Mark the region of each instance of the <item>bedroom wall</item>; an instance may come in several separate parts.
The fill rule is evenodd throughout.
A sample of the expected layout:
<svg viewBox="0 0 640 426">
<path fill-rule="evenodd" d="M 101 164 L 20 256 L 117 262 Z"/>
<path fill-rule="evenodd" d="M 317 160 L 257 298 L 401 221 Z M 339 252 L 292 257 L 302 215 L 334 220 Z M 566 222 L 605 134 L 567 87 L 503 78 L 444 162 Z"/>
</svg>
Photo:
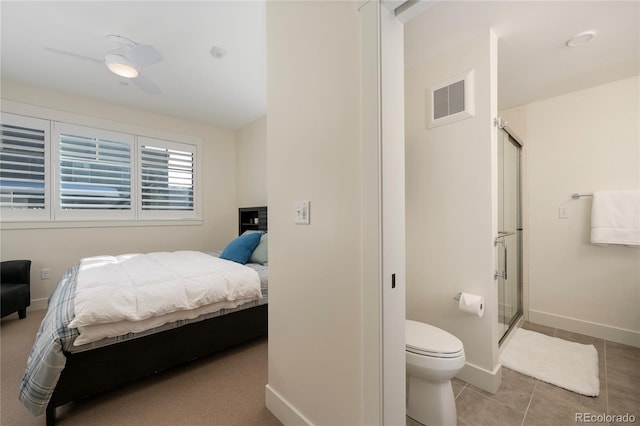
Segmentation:
<svg viewBox="0 0 640 426">
<path fill-rule="evenodd" d="M 270 220 L 269 259 L 269 376 L 267 390 L 267 407 L 286 424 L 324 424 L 328 425 L 363 424 L 362 333 L 363 328 L 361 247 L 362 186 L 359 93 L 359 18 L 356 1 L 324 2 L 267 2 L 268 148 L 268 199 Z M 310 200 L 310 225 L 294 224 L 295 201 Z"/>
<path fill-rule="evenodd" d="M 72 224 L 66 228 L 27 227 L 20 229 L 7 229 L 3 226 L 0 232 L 0 258 L 7 259 L 27 258 L 32 260 L 31 309 L 45 309 L 47 299 L 65 270 L 77 263 L 81 257 L 106 253 L 146 252 L 151 251 L 188 249 L 203 250 L 222 249 L 237 233 L 237 216 L 235 186 L 235 136 L 233 132 L 174 118 L 132 109 L 123 106 L 41 89 L 16 82 L 2 80 L 2 109 L 9 103 L 3 101 L 14 101 L 29 106 L 45 107 L 56 111 L 62 115 L 66 113 L 80 114 L 89 118 L 99 118 L 136 127 L 201 138 L 203 142 L 202 170 L 204 187 L 203 196 L 203 219 L 201 224 L 185 226 L 139 226 L 74 228 Z M 40 269 L 51 269 L 51 279 L 40 280 Z"/>
<path fill-rule="evenodd" d="M 492 244 L 497 224 L 497 176 L 496 129 L 491 123 L 497 112 L 497 41 L 492 31 L 488 29 L 484 33 L 421 64 L 408 67 L 405 72 L 406 148 L 406 244 L 407 284 L 406 307 L 407 318 L 431 324 L 457 336 L 464 343 L 466 365 L 458 377 L 494 393 L 500 383 L 501 374 L 497 358 L 498 340 L 495 330 L 497 319 L 497 290 L 493 275 L 495 268 L 495 250 Z M 427 89 L 457 76 L 463 76 L 473 68 L 475 75 L 475 116 L 438 127 L 427 128 Z M 482 318 L 461 312 L 454 297 L 460 291 L 484 296 L 485 312 Z M 406 50 L 424 47 L 407 43 Z M 406 25 L 420 25 L 419 17 Z"/>
<path fill-rule="evenodd" d="M 504 111 L 500 113 L 525 141 L 528 149 L 528 185 L 525 190 L 529 197 L 529 316 L 531 321 L 628 344 L 640 345 L 640 250 L 621 246 L 600 247 L 590 244 L 591 198 L 571 199 L 572 193 L 591 193 L 598 190 L 640 188 L 640 77 L 633 77 Z M 557 213 L 560 207 L 569 208 L 569 219 L 560 219 Z"/>
<path fill-rule="evenodd" d="M 265 206 L 267 202 L 267 140 L 266 128 L 267 118 L 264 116 L 236 132 L 236 198 L 238 207 L 246 207 Z"/>
</svg>

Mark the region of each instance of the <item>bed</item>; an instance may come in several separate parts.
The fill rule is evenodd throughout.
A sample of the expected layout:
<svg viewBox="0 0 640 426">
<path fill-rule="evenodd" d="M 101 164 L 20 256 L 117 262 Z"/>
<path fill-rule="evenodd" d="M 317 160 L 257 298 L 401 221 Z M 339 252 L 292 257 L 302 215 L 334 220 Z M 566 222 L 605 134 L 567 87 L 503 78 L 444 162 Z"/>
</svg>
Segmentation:
<svg viewBox="0 0 640 426">
<path fill-rule="evenodd" d="M 79 345 L 74 345 L 80 334 L 77 328 L 68 326 L 76 318 L 74 309 L 80 264 L 66 271 L 50 298 L 49 307 L 36 338 L 21 387 L 19 398 L 32 414 L 39 415 L 45 413 L 47 426 L 55 424 L 57 407 L 122 385 L 267 334 L 268 278 L 268 264 L 250 262 L 243 266 L 255 271 L 259 278 L 259 290 L 261 297 L 242 304 L 203 314 L 196 317 L 174 321 L 151 329 L 102 339 Z M 221 254 L 214 252 L 203 254 L 215 258 Z"/>
</svg>

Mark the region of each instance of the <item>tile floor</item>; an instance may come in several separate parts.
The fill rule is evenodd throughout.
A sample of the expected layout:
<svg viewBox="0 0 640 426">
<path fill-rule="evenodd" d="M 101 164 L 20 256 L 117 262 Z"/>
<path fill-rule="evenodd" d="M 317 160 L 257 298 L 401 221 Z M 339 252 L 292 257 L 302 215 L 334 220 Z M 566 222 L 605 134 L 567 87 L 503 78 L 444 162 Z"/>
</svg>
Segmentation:
<svg viewBox="0 0 640 426">
<path fill-rule="evenodd" d="M 622 419 L 611 418 L 598 422 L 597 416 L 630 414 L 636 417 L 632 424 L 640 424 L 640 348 L 632 347 L 600 339 L 530 323 L 524 323 L 523 328 L 583 344 L 593 344 L 598 351 L 599 359 L 600 395 L 594 398 L 580 395 L 515 372 L 503 367 L 502 384 L 496 394 L 491 394 L 458 379 L 454 379 L 453 386 L 457 408 L 459 426 L 559 426 L 584 424 L 605 425 L 630 424 Z M 591 418 L 589 423 L 576 420 L 576 413 L 587 413 Z M 415 426 L 420 424 L 407 417 L 407 426 Z"/>
</svg>

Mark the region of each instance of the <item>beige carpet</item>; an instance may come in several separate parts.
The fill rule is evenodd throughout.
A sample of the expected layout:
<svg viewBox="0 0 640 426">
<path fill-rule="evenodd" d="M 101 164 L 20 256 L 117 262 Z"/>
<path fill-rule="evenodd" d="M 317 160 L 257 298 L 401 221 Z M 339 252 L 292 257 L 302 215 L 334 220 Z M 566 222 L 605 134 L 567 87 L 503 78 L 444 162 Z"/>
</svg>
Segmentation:
<svg viewBox="0 0 640 426">
<path fill-rule="evenodd" d="M 113 391 L 79 402 L 69 404 L 57 410 L 58 424 L 63 425 L 220 425 L 278 425 L 282 424 L 265 408 L 265 386 L 267 382 L 267 339 L 261 339 L 171 370 Z M 3 318 L 0 324 L 1 367 L 0 408 L 0 422 L 1 426 L 45 425 L 45 416 L 32 417 L 17 399 L 19 386 L 25 368 L 27 355 L 34 341 L 37 330 L 44 315 L 44 311 L 31 311 L 24 320 L 18 320 L 17 313 Z"/>
</svg>

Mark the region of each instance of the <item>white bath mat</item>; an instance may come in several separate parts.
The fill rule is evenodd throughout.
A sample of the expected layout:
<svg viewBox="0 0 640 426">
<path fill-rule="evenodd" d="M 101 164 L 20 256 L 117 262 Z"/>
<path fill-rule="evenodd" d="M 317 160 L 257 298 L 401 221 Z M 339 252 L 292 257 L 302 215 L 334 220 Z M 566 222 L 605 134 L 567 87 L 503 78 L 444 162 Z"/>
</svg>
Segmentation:
<svg viewBox="0 0 640 426">
<path fill-rule="evenodd" d="M 517 329 L 500 356 L 500 361 L 503 366 L 515 371 L 580 394 L 590 396 L 599 396 L 598 352 L 593 345 L 586 345 L 572 342 L 523 329 Z"/>
</svg>

